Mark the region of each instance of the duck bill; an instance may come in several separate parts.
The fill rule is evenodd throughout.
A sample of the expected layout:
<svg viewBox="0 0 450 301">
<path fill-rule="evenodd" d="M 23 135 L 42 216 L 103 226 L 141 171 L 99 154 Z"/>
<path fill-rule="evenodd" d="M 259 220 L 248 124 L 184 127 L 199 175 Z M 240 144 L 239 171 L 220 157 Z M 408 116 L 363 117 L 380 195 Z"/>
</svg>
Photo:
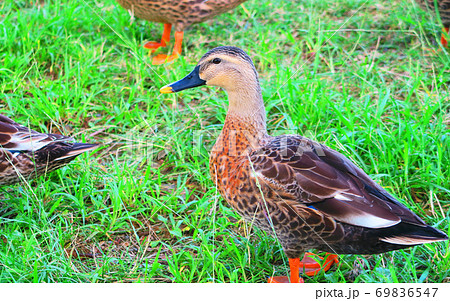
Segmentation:
<svg viewBox="0 0 450 301">
<path fill-rule="evenodd" d="M 165 86 L 160 89 L 160 93 L 172 93 L 181 91 L 187 89 L 196 87 L 201 86 L 206 84 L 206 81 L 201 79 L 199 76 L 199 66 L 196 66 L 194 70 L 192 72 L 182 79 L 178 81 Z"/>
</svg>

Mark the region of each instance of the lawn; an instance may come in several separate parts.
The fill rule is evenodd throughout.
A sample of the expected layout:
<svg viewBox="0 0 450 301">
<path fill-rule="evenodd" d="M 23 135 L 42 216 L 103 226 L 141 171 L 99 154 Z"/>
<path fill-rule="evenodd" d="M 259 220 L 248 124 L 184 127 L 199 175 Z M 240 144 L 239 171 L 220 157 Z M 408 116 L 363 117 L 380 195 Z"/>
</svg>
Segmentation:
<svg viewBox="0 0 450 301">
<path fill-rule="evenodd" d="M 154 67 L 142 44 L 146 41 L 160 39 L 162 24 L 135 20 L 113 0 L 42 1 L 20 1 L 6 0 L 0 3 L 0 113 L 36 130 L 73 136 L 79 141 L 102 144 L 99 149 L 81 156 L 67 166 L 44 177 L 19 185 L 0 188 L 0 282 L 265 282 L 268 276 L 287 274 L 287 259 L 276 239 L 244 222 L 220 197 L 208 172 L 208 153 L 223 124 L 227 105 L 225 92 L 216 88 L 204 87 L 170 95 L 161 95 L 158 88 L 185 76 L 207 50 L 220 45 L 236 45 L 249 53 L 259 73 L 268 116 L 268 130 L 272 135 L 295 133 L 317 140 L 345 154 L 429 224 L 449 234 L 450 179 L 450 55 L 439 46 L 440 24 L 430 13 L 420 10 L 412 0 L 396 0 L 391 3 L 379 0 L 248 1 L 234 10 L 204 23 L 191 26 L 185 33 L 182 58 L 166 65 Z M 448 282 L 450 278 L 450 252 L 448 241 L 372 256 L 343 255 L 339 266 L 314 277 L 306 277 L 305 282 Z M 163 51 L 171 52 L 173 43 Z"/>
</svg>

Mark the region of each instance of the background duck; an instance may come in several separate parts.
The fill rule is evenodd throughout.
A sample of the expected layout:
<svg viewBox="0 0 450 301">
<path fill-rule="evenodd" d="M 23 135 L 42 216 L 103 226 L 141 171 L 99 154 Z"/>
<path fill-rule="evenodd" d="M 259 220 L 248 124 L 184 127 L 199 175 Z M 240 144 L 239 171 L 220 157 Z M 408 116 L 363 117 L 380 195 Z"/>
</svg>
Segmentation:
<svg viewBox="0 0 450 301">
<path fill-rule="evenodd" d="M 23 178 L 27 180 L 34 178 L 59 168 L 71 161 L 77 156 L 85 152 L 96 148 L 98 145 L 85 143 L 75 143 L 72 138 L 57 134 L 45 134 L 32 130 L 17 123 L 5 116 L 0 115 L 0 186 L 7 185 L 11 185 L 20 182 Z"/>
<path fill-rule="evenodd" d="M 435 2 L 437 5 L 437 9 L 439 13 L 439 15 L 444 26 L 444 32 L 441 37 L 441 42 L 444 47 L 448 47 L 448 41 L 445 35 L 449 33 L 450 23 L 450 0 L 416 0 L 417 3 L 424 9 L 428 9 L 434 13 L 436 12 L 435 7 Z"/>
<path fill-rule="evenodd" d="M 153 51 L 161 47 L 165 47 L 166 43 L 170 41 L 170 33 L 173 24 L 175 27 L 175 43 L 172 55 L 168 56 L 164 54 L 160 54 L 153 59 L 153 64 L 161 64 L 165 62 L 169 62 L 175 59 L 181 54 L 182 50 L 183 33 L 186 28 L 192 24 L 205 21 L 234 8 L 247 0 L 154 0 L 116 0 L 120 5 L 131 12 L 135 16 L 150 21 L 155 22 L 164 23 L 164 31 L 160 42 L 148 42 L 143 46 Z"/>
<path fill-rule="evenodd" d="M 203 85 L 219 86 L 227 91 L 229 103 L 228 111 L 224 126 L 211 152 L 210 159 L 210 172 L 223 198 L 245 219 L 254 223 L 267 232 L 276 235 L 289 259 L 291 282 L 300 282 L 299 271 L 309 259 L 299 259 L 305 251 L 312 248 L 334 253 L 349 254 L 375 254 L 426 243 L 447 240 L 447 235 L 428 225 L 374 181 L 361 169 L 340 153 L 312 140 L 296 135 L 269 136 L 266 129 L 266 115 L 257 73 L 250 57 L 239 48 L 226 46 L 215 48 L 204 55 L 191 73 L 181 80 L 161 88 L 161 93 L 171 93 Z M 320 265 L 308 263 L 313 274 L 320 270 Z M 286 276 L 269 280 L 275 282 L 287 282 Z"/>
</svg>

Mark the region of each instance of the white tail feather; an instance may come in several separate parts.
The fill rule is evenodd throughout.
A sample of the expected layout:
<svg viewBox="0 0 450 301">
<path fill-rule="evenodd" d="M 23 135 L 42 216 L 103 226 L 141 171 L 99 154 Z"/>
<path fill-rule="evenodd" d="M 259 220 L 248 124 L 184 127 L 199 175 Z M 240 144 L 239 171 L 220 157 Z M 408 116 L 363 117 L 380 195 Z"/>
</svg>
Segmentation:
<svg viewBox="0 0 450 301">
<path fill-rule="evenodd" d="M 61 160 L 72 157 L 76 156 L 80 154 L 97 148 L 99 146 L 97 145 L 93 145 L 90 147 L 82 148 L 74 150 L 73 150 L 69 152 L 65 155 L 55 159 L 55 161 Z"/>
<path fill-rule="evenodd" d="M 400 236 L 393 236 L 395 237 L 390 237 L 380 238 L 380 240 L 388 243 L 402 245 L 415 245 L 419 244 L 443 241 L 447 239 L 431 238 L 419 238 Z"/>
</svg>

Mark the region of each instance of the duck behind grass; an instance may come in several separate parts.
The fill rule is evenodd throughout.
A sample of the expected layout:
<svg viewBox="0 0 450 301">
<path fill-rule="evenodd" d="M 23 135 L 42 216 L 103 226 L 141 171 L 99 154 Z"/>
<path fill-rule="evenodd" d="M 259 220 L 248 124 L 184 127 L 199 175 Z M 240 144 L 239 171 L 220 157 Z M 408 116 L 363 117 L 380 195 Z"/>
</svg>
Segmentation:
<svg viewBox="0 0 450 301">
<path fill-rule="evenodd" d="M 30 129 L 15 122 L 11 119 L 0 114 L 0 186 L 10 185 L 18 183 L 24 180 L 29 180 L 57 169 L 65 165 L 84 152 L 95 149 L 99 145 L 84 143 L 75 143 L 72 138 L 57 134 L 44 134 Z"/>
<path fill-rule="evenodd" d="M 135 16 L 153 22 L 164 23 L 164 30 L 160 42 L 149 42 L 144 45 L 145 48 L 149 49 L 153 52 L 160 47 L 165 47 L 170 40 L 170 35 L 173 24 L 175 28 L 175 43 L 172 55 L 160 54 L 153 58 L 153 64 L 157 65 L 172 61 L 179 57 L 182 51 L 182 45 L 184 30 L 192 24 L 203 22 L 228 11 L 234 8 L 247 0 L 153 0 L 117 0 L 117 2 Z"/>
<path fill-rule="evenodd" d="M 448 239 L 446 234 L 428 225 L 374 181 L 361 169 L 340 153 L 324 145 L 298 135 L 269 136 L 266 130 L 266 115 L 257 73 L 250 57 L 239 48 L 224 46 L 215 48 L 204 55 L 191 73 L 183 79 L 161 88 L 161 93 L 172 93 L 199 86 L 208 85 L 222 87 L 228 94 L 229 107 L 223 128 L 210 154 L 210 174 L 224 199 L 245 219 L 254 223 L 268 233 L 275 234 L 289 259 L 290 269 L 290 282 L 302 282 L 298 271 L 306 269 L 308 275 L 314 275 L 322 269 L 308 254 L 300 261 L 301 256 L 307 249 L 316 249 L 337 254 L 375 254 Z M 329 254 L 322 270 L 326 270 L 337 261 L 336 255 Z M 269 282 L 289 282 L 288 277 L 271 277 Z"/>
<path fill-rule="evenodd" d="M 450 22 L 450 0 L 415 0 L 422 8 L 426 10 L 430 10 L 434 15 L 436 11 L 435 6 L 436 5 L 439 15 L 443 25 L 444 25 L 443 32 L 441 36 L 441 43 L 444 47 L 448 47 L 448 38 L 445 36 L 449 34 Z"/>
</svg>

